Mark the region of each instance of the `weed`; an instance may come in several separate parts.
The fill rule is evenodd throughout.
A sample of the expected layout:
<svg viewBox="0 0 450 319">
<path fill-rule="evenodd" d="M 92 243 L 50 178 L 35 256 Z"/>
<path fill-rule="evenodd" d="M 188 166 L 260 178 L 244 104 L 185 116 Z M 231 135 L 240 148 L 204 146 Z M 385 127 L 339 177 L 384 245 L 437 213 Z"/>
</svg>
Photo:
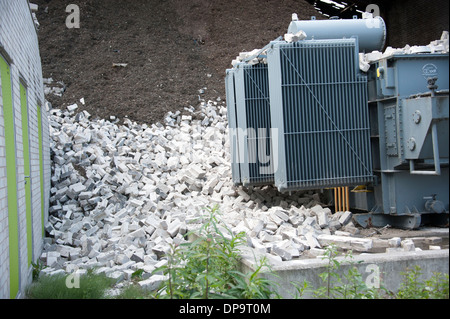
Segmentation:
<svg viewBox="0 0 450 319">
<path fill-rule="evenodd" d="M 445 274 L 434 272 L 432 277 L 429 280 L 425 281 L 425 289 L 428 293 L 428 299 L 449 299 L 449 274 Z"/>
<path fill-rule="evenodd" d="M 259 275 L 261 271 L 264 267 L 269 267 L 266 258 L 262 258 L 259 263 L 255 271 L 251 273 L 245 274 L 241 272 L 237 271 L 232 271 L 230 272 L 233 277 L 234 281 L 226 295 L 232 298 L 251 299 L 268 299 L 272 297 L 281 297 L 273 290 L 273 286 L 278 284 L 271 280 L 265 278 Z"/>
<path fill-rule="evenodd" d="M 137 269 L 137 270 L 133 272 L 131 276 L 131 280 L 134 282 L 141 280 L 144 273 L 144 270 L 142 269 Z"/>
<path fill-rule="evenodd" d="M 310 292 L 314 298 L 339 299 L 375 299 L 381 297 L 380 293 L 386 290 L 382 287 L 380 288 L 368 287 L 363 279 L 361 274 L 356 266 L 359 262 L 354 261 L 352 251 L 348 251 L 340 262 L 337 258 L 338 252 L 336 245 L 331 245 L 326 248 L 324 256 L 322 258 L 328 261 L 325 272 L 318 275 L 323 283 L 323 285 L 314 290 L 309 288 L 311 283 L 304 281 L 302 285 L 296 283 L 292 283 L 296 291 L 295 297 L 299 298 Z M 348 264 L 348 271 L 340 275 L 341 269 L 343 263 Z"/>
<path fill-rule="evenodd" d="M 35 281 L 39 278 L 40 274 L 40 272 L 44 269 L 48 267 L 43 263 L 43 262 L 38 259 L 37 258 L 36 263 L 32 262 L 31 261 L 32 267 L 32 280 Z"/>
<path fill-rule="evenodd" d="M 337 249 L 334 245 L 330 245 L 326 249 L 323 259 L 328 260 L 326 271 L 319 275 L 323 285 L 314 290 L 310 288 L 310 282 L 304 281 L 302 285 L 294 282 L 292 283 L 296 291 L 295 298 L 301 298 L 309 291 L 314 298 L 371 299 L 391 298 L 406 299 L 449 299 L 449 274 L 433 273 L 432 277 L 425 281 L 418 280 L 422 275 L 421 267 L 416 266 L 401 273 L 403 280 L 396 294 L 387 291 L 384 287 L 376 288 L 367 286 L 356 266 L 359 262 L 354 262 L 351 250 L 348 252 L 341 261 L 336 258 L 338 254 Z M 349 265 L 349 270 L 341 275 L 341 267 L 344 262 Z"/>
<path fill-rule="evenodd" d="M 264 260 L 254 273 L 246 275 L 237 270 L 240 258 L 239 247 L 244 241 L 245 233 L 234 234 L 226 227 L 220 225 L 218 206 L 205 209 L 206 214 L 203 226 L 195 233 L 190 233 L 198 238 L 191 242 L 172 247 L 167 255 L 167 265 L 154 270 L 154 272 L 163 272 L 168 278 L 158 290 L 155 295 L 156 298 L 203 298 L 207 299 L 214 298 L 267 298 L 272 294 L 269 289 L 269 281 L 257 276 L 265 264 Z"/>
<path fill-rule="evenodd" d="M 123 288 L 119 295 L 118 295 L 113 298 L 118 299 L 146 299 L 150 297 L 148 291 L 133 283 L 132 283 Z"/>
<path fill-rule="evenodd" d="M 401 273 L 403 280 L 396 295 L 398 299 L 449 299 L 449 274 L 433 273 L 433 276 L 429 279 L 423 282 L 418 279 L 423 275 L 420 266 L 416 265 L 412 269 L 408 269 L 404 272 Z"/>
</svg>

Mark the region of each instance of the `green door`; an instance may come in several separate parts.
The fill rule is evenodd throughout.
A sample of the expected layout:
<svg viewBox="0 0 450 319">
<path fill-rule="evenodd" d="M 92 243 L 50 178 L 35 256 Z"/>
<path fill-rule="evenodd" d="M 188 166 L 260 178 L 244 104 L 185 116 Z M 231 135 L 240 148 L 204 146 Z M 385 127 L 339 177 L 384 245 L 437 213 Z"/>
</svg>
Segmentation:
<svg viewBox="0 0 450 319">
<path fill-rule="evenodd" d="M 41 223 L 42 237 L 46 236 L 45 235 L 44 224 L 44 185 L 43 154 L 43 147 L 42 126 L 42 121 L 41 106 L 37 104 L 37 109 L 38 129 L 39 151 L 40 181 L 40 185 L 41 207 Z"/>
<path fill-rule="evenodd" d="M 17 200 L 17 190 L 15 137 L 14 118 L 12 99 L 11 76 L 9 66 L 2 56 L 0 56 L 0 75 L 2 87 L 3 113 L 4 118 L 5 140 L 6 159 L 7 179 L 7 192 L 8 214 L 9 248 L 10 294 L 10 298 L 15 298 L 18 292 L 19 286 L 19 242 L 18 223 Z"/>
<path fill-rule="evenodd" d="M 27 245 L 27 265 L 31 266 L 32 256 L 33 241 L 32 234 L 32 226 L 31 185 L 30 157 L 29 146 L 29 134 L 28 117 L 27 94 L 27 90 L 21 82 L 20 85 L 21 108 L 22 128 L 23 156 L 24 160 L 25 190 L 26 212 Z"/>
</svg>

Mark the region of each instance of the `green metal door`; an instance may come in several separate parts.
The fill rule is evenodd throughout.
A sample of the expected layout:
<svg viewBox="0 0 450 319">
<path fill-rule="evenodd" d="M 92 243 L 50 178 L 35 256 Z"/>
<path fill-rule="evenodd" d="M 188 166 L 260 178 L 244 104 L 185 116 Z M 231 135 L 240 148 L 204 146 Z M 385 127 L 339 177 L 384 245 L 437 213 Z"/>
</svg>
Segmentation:
<svg viewBox="0 0 450 319">
<path fill-rule="evenodd" d="M 7 192 L 8 214 L 9 257 L 10 285 L 10 298 L 15 298 L 18 292 L 19 286 L 19 242 L 18 223 L 17 200 L 16 154 L 15 141 L 14 114 L 13 110 L 12 95 L 10 67 L 1 55 L 0 57 L 0 75 L 2 87 L 3 113 L 4 118 L 5 140 L 6 159 L 7 179 Z"/>
<path fill-rule="evenodd" d="M 41 106 L 37 104 L 37 110 L 38 128 L 39 150 L 40 180 L 40 185 L 41 207 L 41 221 L 42 237 L 46 236 L 45 235 L 44 224 L 44 185 L 43 154 L 43 147 L 42 126 L 42 121 Z"/>
<path fill-rule="evenodd" d="M 30 163 L 29 140 L 29 132 L 28 113 L 27 94 L 27 90 L 21 82 L 20 85 L 21 108 L 22 128 L 23 156 L 24 160 L 25 190 L 26 212 L 27 245 L 27 265 L 31 266 L 33 245 L 32 234 L 32 215 L 31 208 L 32 210 L 31 201 L 31 178 Z"/>
</svg>

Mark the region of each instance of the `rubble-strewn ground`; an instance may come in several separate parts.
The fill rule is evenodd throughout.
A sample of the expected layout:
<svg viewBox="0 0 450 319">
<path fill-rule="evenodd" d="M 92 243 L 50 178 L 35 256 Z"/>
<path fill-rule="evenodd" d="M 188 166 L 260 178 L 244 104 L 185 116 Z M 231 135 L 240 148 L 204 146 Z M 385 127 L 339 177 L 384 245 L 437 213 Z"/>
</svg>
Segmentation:
<svg viewBox="0 0 450 319">
<path fill-rule="evenodd" d="M 287 0 L 280 1 L 276 0 L 266 1 L 249 0 L 244 2 L 236 0 L 219 1 L 197 0 L 106 0 L 83 0 L 72 2 L 80 7 L 80 29 L 66 29 L 65 21 L 68 14 L 65 10 L 69 2 L 62 0 L 35 0 L 39 7 L 37 15 L 40 26 L 39 37 L 44 77 L 63 82 L 66 90 L 62 97 L 52 96 L 47 97 L 55 107 L 67 106 L 85 97 L 86 106 L 79 105 L 95 117 L 108 118 L 112 115 L 121 119 L 125 117 L 144 123 L 162 122 L 165 112 L 181 110 L 191 105 L 195 107 L 199 102 L 199 95 L 207 100 L 225 99 L 224 79 L 225 69 L 231 67 L 231 61 L 239 52 L 261 47 L 286 32 L 293 12 L 297 12 L 299 17 L 306 19 L 318 14 L 312 6 L 305 1 Z M 126 63 L 127 67 L 113 67 L 113 63 Z M 204 94 L 198 91 L 205 87 Z"/>
<path fill-rule="evenodd" d="M 332 243 L 343 249 L 351 249 L 357 252 L 413 251 L 421 247 L 439 249 L 449 243 L 442 240 L 439 232 L 429 238 L 409 238 L 414 232 L 403 233 L 382 229 L 377 232 L 371 229 L 362 231 L 353 225 L 351 212 L 339 212 L 332 214 L 331 210 L 323 204 L 320 192 L 305 191 L 282 194 L 270 186 L 248 190 L 233 186 L 231 178 L 226 106 L 223 102 L 203 101 L 197 109 L 191 108 L 188 116 L 169 112 L 163 124 L 139 124 L 126 119 L 124 124 L 107 120 L 91 120 L 87 111 L 54 109 L 50 111 L 51 146 L 53 163 L 49 222 L 45 227 L 49 237 L 45 238 L 44 251 L 40 258 L 48 267 L 43 272 L 51 274 L 77 272 L 82 273 L 93 267 L 120 281 L 129 280 L 136 270 L 144 270 L 143 280 L 138 283 L 143 287 L 154 289 L 163 278 L 152 271 L 168 262 L 166 255 L 171 245 L 186 242 L 186 233 L 202 224 L 204 208 L 218 206 L 222 214 L 220 227 L 227 227 L 235 234 L 245 232 L 248 245 L 267 257 L 270 263 L 274 265 L 297 258 L 316 258 L 324 253 L 323 247 Z"/>
<path fill-rule="evenodd" d="M 173 243 L 178 244 L 185 241 L 186 232 L 202 222 L 202 209 L 218 205 L 223 215 L 224 225 L 236 233 L 247 232 L 249 245 L 264 253 L 269 252 L 273 263 L 299 257 L 303 251 L 320 247 L 318 236 L 340 229 L 354 233 L 358 231 L 351 223 L 351 213 L 331 215 L 331 210 L 320 205 L 321 198 L 319 192 L 309 191 L 281 194 L 270 186 L 248 190 L 234 187 L 231 180 L 229 145 L 225 103 L 203 101 L 197 110 L 191 108 L 189 116 L 170 112 L 163 124 L 139 124 L 126 119 L 124 124 L 103 120 L 90 120 L 89 112 L 67 111 L 56 109 L 50 110 L 50 120 L 52 143 L 52 182 L 50 215 L 46 230 L 50 237 L 46 239 L 45 250 L 41 258 L 49 267 L 45 271 L 51 273 L 96 267 L 118 278 L 129 278 L 135 269 L 144 269 L 148 276 L 164 259 L 164 254 Z"/>
</svg>

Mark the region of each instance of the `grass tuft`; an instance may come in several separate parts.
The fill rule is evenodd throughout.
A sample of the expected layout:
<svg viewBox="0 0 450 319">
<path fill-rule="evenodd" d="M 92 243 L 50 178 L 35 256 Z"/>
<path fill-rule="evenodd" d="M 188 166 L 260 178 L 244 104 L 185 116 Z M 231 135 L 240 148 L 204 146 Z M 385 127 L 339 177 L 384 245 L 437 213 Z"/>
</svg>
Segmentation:
<svg viewBox="0 0 450 319">
<path fill-rule="evenodd" d="M 76 279 L 71 279 L 74 277 L 67 277 L 70 275 L 62 274 L 50 276 L 48 275 L 41 275 L 38 280 L 37 280 L 28 287 L 26 294 L 27 298 L 32 299 L 101 299 L 106 297 L 106 290 L 108 289 L 114 284 L 115 280 L 106 276 L 105 274 L 95 274 L 91 271 L 86 274 L 79 276 L 79 286 Z M 66 285 L 66 280 L 70 284 Z"/>
</svg>

